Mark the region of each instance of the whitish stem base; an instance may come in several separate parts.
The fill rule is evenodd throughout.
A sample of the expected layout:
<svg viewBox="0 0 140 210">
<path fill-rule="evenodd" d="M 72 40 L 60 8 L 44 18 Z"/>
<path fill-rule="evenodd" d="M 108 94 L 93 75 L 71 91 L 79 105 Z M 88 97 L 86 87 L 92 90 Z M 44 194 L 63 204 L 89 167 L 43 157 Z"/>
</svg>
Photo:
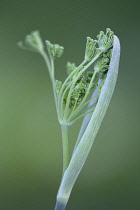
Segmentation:
<svg viewBox="0 0 140 210">
<path fill-rule="evenodd" d="M 66 198 L 57 198 L 56 205 L 54 210 L 65 210 L 66 204 L 67 206 L 68 199 Z"/>
</svg>

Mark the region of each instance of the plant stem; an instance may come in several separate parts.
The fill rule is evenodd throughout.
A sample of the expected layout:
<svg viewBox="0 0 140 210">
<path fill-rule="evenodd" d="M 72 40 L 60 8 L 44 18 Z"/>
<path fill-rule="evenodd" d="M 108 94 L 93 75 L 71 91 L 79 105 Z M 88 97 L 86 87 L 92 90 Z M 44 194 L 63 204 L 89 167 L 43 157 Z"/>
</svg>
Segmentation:
<svg viewBox="0 0 140 210">
<path fill-rule="evenodd" d="M 53 210 L 65 210 L 65 208 L 67 204 L 67 198 L 65 203 L 65 199 L 63 198 L 57 198 L 56 205 L 55 204 L 55 209 Z"/>
<path fill-rule="evenodd" d="M 47 55 L 43 49 L 41 52 L 40 50 L 40 53 L 44 59 L 46 64 L 47 65 L 50 77 L 51 79 L 51 66 L 50 61 Z"/>
<path fill-rule="evenodd" d="M 63 153 L 63 175 L 68 166 L 69 162 L 69 153 L 68 138 L 68 126 L 63 124 L 61 126 L 62 137 L 62 141 Z"/>
</svg>

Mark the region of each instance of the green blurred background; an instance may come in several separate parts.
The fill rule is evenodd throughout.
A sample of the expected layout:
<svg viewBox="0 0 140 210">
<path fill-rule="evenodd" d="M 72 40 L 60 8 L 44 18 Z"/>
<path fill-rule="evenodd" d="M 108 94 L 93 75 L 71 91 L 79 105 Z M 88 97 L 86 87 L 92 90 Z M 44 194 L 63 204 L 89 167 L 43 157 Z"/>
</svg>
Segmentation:
<svg viewBox="0 0 140 210">
<path fill-rule="evenodd" d="M 87 1 L 42 0 L 38 1 L 28 0 L 0 0 L 0 210 L 50 210 L 54 209 L 55 199 L 61 176 L 62 164 L 61 133 L 56 116 L 50 80 L 44 62 L 40 56 L 36 54 L 20 50 L 16 45 L 17 41 L 24 39 L 25 35 L 34 30 L 39 29 L 44 40 L 47 39 L 54 43 L 58 43 L 65 47 L 65 52 L 62 58 L 56 61 L 57 70 L 56 75 L 58 79 L 64 79 L 66 75 L 65 70 L 65 65 L 67 61 L 73 61 L 78 64 L 83 60 L 86 37 L 89 36 L 95 38 L 99 31 L 110 27 L 120 39 L 122 49 L 119 75 L 114 95 L 107 113 L 86 163 L 75 185 L 66 210 L 140 210 L 140 205 L 139 201 L 140 193 L 140 156 L 139 152 L 140 144 L 139 118 L 140 96 L 139 91 L 140 87 L 139 83 L 140 71 L 139 65 L 140 15 L 140 5 L 139 1 L 122 1 L 124 0 L 113 1 L 109 0 L 103 1 L 85 0 Z M 74 125 L 70 129 L 70 143 L 71 151 L 76 139 L 81 121 Z"/>
</svg>

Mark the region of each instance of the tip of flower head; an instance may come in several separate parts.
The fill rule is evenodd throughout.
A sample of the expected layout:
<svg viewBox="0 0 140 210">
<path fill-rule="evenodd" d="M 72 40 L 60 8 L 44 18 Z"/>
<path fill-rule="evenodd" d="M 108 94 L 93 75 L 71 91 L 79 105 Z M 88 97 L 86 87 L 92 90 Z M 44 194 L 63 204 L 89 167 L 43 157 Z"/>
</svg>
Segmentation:
<svg viewBox="0 0 140 210">
<path fill-rule="evenodd" d="M 86 47 L 85 54 L 85 60 L 89 61 L 93 58 L 96 51 L 96 45 L 98 41 L 96 40 L 94 40 L 89 37 L 87 37 Z"/>
<path fill-rule="evenodd" d="M 108 28 L 107 27 L 106 32 L 105 34 L 103 31 L 100 31 L 99 35 L 97 35 L 98 40 L 98 44 L 99 48 L 100 49 L 104 52 L 105 52 L 112 47 L 114 38 L 114 36 L 113 38 L 114 32 L 110 30 L 112 29 Z"/>
<path fill-rule="evenodd" d="M 40 32 L 36 30 L 36 31 L 31 32 L 31 34 L 27 35 L 25 39 L 25 41 L 28 45 L 37 50 L 42 50 L 43 46 L 43 44 L 40 36 Z"/>
<path fill-rule="evenodd" d="M 60 58 L 62 56 L 64 49 L 64 47 L 57 44 L 52 44 L 50 41 L 46 40 L 45 42 L 50 56 L 53 58 L 57 58 L 56 57 Z"/>
<path fill-rule="evenodd" d="M 97 36 L 97 39 L 101 39 L 104 35 L 104 32 L 102 31 L 101 30 Z"/>
<path fill-rule="evenodd" d="M 37 30 L 30 33 L 30 34 L 26 36 L 24 42 L 20 41 L 19 43 L 18 41 L 18 46 L 22 48 L 23 49 L 31 50 L 37 52 L 39 52 L 43 50 L 44 46 L 42 40 L 40 36 L 40 32 Z"/>
<path fill-rule="evenodd" d="M 108 28 L 106 30 L 106 35 L 110 34 L 108 35 L 114 35 L 114 32 L 110 30 L 112 29 Z"/>
</svg>

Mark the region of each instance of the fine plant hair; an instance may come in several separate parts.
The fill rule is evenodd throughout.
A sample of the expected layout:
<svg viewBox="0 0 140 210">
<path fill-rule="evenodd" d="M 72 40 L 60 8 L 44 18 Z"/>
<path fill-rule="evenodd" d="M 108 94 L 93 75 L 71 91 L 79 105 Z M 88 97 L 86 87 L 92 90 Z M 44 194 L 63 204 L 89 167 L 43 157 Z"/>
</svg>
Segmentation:
<svg viewBox="0 0 140 210">
<path fill-rule="evenodd" d="M 58 121 L 61 127 L 62 137 L 63 159 L 63 167 L 61 183 L 57 194 L 55 210 L 63 210 L 65 209 L 75 182 L 84 164 L 92 146 L 108 107 L 113 94 L 116 83 L 118 72 L 120 56 L 120 43 L 118 37 L 114 35 L 110 28 L 106 28 L 106 32 L 101 31 L 97 36 L 97 40 L 87 37 L 84 59 L 78 67 L 75 63 L 68 62 L 66 65 L 67 73 L 67 78 L 63 82 L 55 79 L 55 72 L 54 61 L 62 56 L 64 49 L 65 48 L 57 44 L 52 44 L 50 41 L 46 40 L 44 44 L 41 38 L 39 31 L 34 31 L 25 38 L 24 42 L 19 41 L 18 45 L 23 49 L 24 49 L 39 53 L 45 61 L 52 84 L 52 86 L 58 119 Z M 76 143 L 75 144 L 71 157 L 69 157 L 69 148 L 68 129 L 72 124 L 76 123 L 79 118 L 83 118 L 83 120 Z M 91 70 L 89 72 L 89 66 Z"/>
</svg>

